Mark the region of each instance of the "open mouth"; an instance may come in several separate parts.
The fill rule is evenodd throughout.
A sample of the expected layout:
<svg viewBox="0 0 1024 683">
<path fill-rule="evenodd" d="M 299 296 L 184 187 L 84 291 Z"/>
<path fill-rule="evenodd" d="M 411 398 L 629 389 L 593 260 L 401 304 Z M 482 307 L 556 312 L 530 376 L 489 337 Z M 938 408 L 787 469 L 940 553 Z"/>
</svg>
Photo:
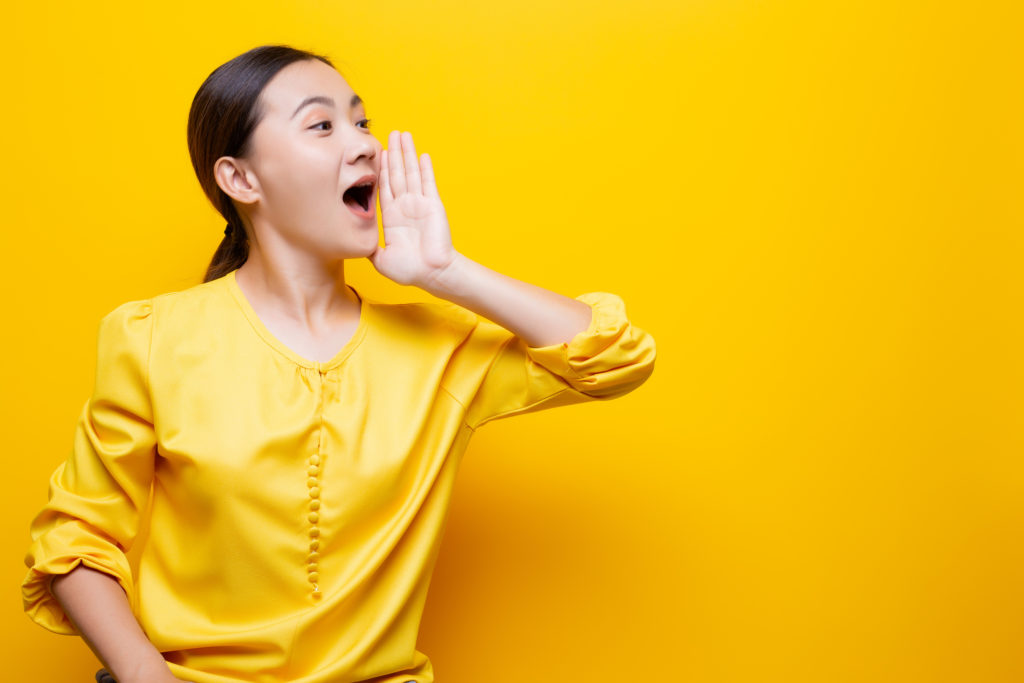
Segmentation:
<svg viewBox="0 0 1024 683">
<path fill-rule="evenodd" d="M 343 202 L 353 207 L 358 206 L 365 212 L 370 211 L 370 205 L 373 193 L 374 184 L 371 180 L 366 183 L 350 187 L 343 193 Z"/>
</svg>

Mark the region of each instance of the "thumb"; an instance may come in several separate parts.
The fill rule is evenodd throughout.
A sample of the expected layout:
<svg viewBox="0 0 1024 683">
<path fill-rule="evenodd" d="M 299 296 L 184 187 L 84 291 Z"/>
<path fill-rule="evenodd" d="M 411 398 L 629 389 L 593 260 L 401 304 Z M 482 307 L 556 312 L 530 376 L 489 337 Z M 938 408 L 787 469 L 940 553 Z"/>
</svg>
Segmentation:
<svg viewBox="0 0 1024 683">
<path fill-rule="evenodd" d="M 378 245 L 375 250 L 367 257 L 371 262 L 375 269 L 380 270 L 380 263 L 385 247 Z"/>
</svg>

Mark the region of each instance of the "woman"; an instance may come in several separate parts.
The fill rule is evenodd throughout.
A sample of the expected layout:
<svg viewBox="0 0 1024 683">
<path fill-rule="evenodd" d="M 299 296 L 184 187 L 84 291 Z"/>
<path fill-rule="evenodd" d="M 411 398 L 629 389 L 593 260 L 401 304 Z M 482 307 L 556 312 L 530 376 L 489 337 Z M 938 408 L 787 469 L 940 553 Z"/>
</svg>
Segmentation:
<svg viewBox="0 0 1024 683">
<path fill-rule="evenodd" d="M 200 184 L 228 226 L 202 284 L 118 306 L 99 323 L 96 385 L 80 416 L 72 454 L 51 476 L 49 502 L 32 522 L 23 597 L 27 615 L 51 632 L 81 635 L 120 683 L 275 681 L 313 683 L 434 681 L 430 660 L 415 649 L 418 627 L 459 461 L 473 432 L 489 420 L 553 407 L 625 395 L 653 373 L 655 340 L 627 319 L 622 299 L 611 293 L 591 292 L 572 299 L 502 275 L 455 251 L 428 154 L 418 157 L 410 134 L 391 132 L 386 151 L 369 131 L 364 104 L 326 58 L 284 46 L 260 46 L 211 72 L 195 96 L 188 124 L 189 149 Z M 362 257 L 394 282 L 421 287 L 442 302 L 389 304 L 367 298 L 345 282 L 345 260 Z M 126 557 L 145 520 L 150 525 L 135 574 Z M 379 195 L 386 246 L 379 248 L 375 204 Z"/>
</svg>

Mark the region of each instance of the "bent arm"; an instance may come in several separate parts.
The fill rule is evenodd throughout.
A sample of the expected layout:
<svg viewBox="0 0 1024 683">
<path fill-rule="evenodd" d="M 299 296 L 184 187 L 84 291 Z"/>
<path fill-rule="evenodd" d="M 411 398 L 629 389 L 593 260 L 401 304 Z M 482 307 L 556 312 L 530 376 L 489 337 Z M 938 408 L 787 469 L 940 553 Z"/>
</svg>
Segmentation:
<svg viewBox="0 0 1024 683">
<path fill-rule="evenodd" d="M 450 266 L 427 289 L 431 294 L 450 301 L 500 325 L 525 341 L 528 346 L 538 348 L 571 341 L 574 336 L 587 329 L 591 321 L 591 309 L 587 304 L 544 288 L 507 276 L 459 254 Z"/>
<path fill-rule="evenodd" d="M 53 577 L 51 591 L 93 652 L 119 683 L 179 681 L 170 672 L 161 654 L 148 639 L 132 612 L 126 594 L 114 577 L 81 564 L 68 573 Z"/>
</svg>

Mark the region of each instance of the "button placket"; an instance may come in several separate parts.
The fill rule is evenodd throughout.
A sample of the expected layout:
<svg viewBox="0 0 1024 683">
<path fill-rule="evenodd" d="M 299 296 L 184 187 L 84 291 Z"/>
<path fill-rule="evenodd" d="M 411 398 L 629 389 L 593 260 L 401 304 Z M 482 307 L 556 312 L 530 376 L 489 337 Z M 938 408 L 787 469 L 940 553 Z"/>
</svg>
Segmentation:
<svg viewBox="0 0 1024 683">
<path fill-rule="evenodd" d="M 311 596 L 315 601 L 322 597 L 319 585 L 319 555 L 321 530 L 319 526 L 321 505 L 320 494 L 320 474 L 321 458 L 319 452 L 315 452 L 309 456 L 307 471 L 308 507 L 307 520 L 310 525 L 308 530 L 309 540 L 309 552 L 307 556 L 307 579 L 312 586 L 312 592 Z M 320 381 L 321 392 L 319 409 L 321 417 L 321 432 L 318 436 L 317 450 L 322 450 L 323 432 L 322 417 L 325 385 L 323 372 L 318 362 L 315 368 Z"/>
<path fill-rule="evenodd" d="M 318 565 L 319 561 L 319 539 L 320 535 L 319 520 L 320 501 L 319 474 L 319 465 L 320 459 L 317 453 L 310 455 L 308 472 L 310 476 L 307 481 L 309 499 L 309 512 L 307 518 L 311 525 L 308 531 L 310 540 L 309 545 L 309 553 L 307 560 L 308 579 L 313 589 L 312 596 L 315 600 L 322 596 L 318 583 L 319 579 Z"/>
</svg>

